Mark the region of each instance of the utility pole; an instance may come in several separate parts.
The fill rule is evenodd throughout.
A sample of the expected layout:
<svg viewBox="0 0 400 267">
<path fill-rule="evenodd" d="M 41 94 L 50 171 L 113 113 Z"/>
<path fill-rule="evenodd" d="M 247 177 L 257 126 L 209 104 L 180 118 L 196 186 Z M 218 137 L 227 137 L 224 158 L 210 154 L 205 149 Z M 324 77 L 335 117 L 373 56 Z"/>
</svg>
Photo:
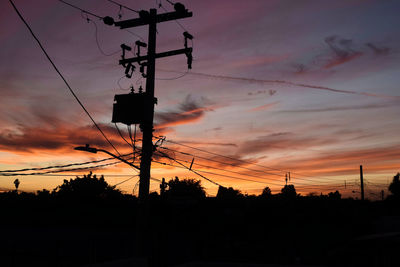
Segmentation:
<svg viewBox="0 0 400 267">
<path fill-rule="evenodd" d="M 157 22 L 158 23 L 190 17 L 193 15 L 187 10 L 181 3 L 175 3 L 174 6 L 175 11 L 161 14 L 157 14 L 157 9 L 150 9 L 150 12 L 143 10 L 139 12 L 139 18 L 115 22 L 112 18 L 106 16 L 103 20 L 105 24 L 117 26 L 123 29 L 141 26 L 145 25 L 149 25 L 148 35 L 147 56 L 141 56 L 137 53 L 137 57 L 131 58 L 125 58 L 125 50 L 130 50 L 132 49 L 124 44 L 120 46 L 123 50 L 122 58 L 118 63 L 126 68 L 125 74 L 129 79 L 134 69 L 132 63 L 139 63 L 143 77 L 146 77 L 146 90 L 144 93 L 148 100 L 141 111 L 143 112 L 143 118 L 139 125 L 143 133 L 140 169 L 139 200 L 146 201 L 149 193 L 150 177 L 151 164 L 154 147 L 152 140 L 153 138 L 153 130 L 154 106 L 158 100 L 154 97 L 155 81 L 155 70 L 156 58 L 160 58 L 182 54 L 186 54 L 188 67 L 190 70 L 192 61 L 192 48 L 187 47 L 187 39 L 191 39 L 194 37 L 186 32 L 183 33 L 185 40 L 185 48 L 160 53 L 156 53 Z M 138 41 L 136 44 L 147 45 Z M 144 67 L 148 69 L 144 74 Z"/>
<path fill-rule="evenodd" d="M 363 176 L 363 168 L 361 164 L 360 167 L 360 179 L 361 195 L 361 200 L 364 201 L 364 191 Z"/>
</svg>

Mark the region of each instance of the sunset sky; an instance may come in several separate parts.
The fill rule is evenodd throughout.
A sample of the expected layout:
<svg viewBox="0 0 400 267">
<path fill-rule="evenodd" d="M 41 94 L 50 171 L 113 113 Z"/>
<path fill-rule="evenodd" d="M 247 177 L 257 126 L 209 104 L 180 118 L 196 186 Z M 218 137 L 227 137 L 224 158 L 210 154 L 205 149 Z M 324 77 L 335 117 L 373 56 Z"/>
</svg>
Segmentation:
<svg viewBox="0 0 400 267">
<path fill-rule="evenodd" d="M 325 1 L 253 0 L 203 0 L 199 1 L 180 1 L 193 13 L 193 17 L 178 21 L 193 35 L 193 69 L 181 78 L 187 72 L 186 57 L 182 55 L 157 60 L 155 93 L 158 100 L 155 118 L 155 135 L 167 137 L 160 150 L 188 166 L 194 157 L 193 169 L 220 184 L 240 189 L 244 193 L 259 194 L 266 185 L 276 194 L 285 183 L 285 172 L 291 172 L 291 181 L 300 193 L 340 191 L 347 196 L 359 197 L 359 166 L 363 164 L 368 198 L 375 198 L 400 169 L 400 66 L 400 1 L 356 0 Z M 0 170 L 14 170 L 84 162 L 106 158 L 106 154 L 92 154 L 73 150 L 75 146 L 87 144 L 113 151 L 72 96 L 8 1 L 0 3 L 0 61 Z M 55 0 L 13 0 L 64 76 L 87 109 L 121 153 L 129 153 L 132 149 L 124 142 L 111 122 L 114 95 L 127 93 L 131 84 L 136 89 L 145 83 L 137 70 L 132 79 L 123 78 L 124 70 L 119 64 L 121 43 L 133 45 L 140 35 L 147 43 L 147 27 L 130 28 L 130 32 L 106 25 L 100 20 Z M 85 170 L 48 175 L 0 176 L 0 190 L 11 189 L 16 177 L 21 181 L 20 189 L 28 191 L 54 188 L 66 178 L 89 172 Z M 173 21 L 158 24 L 157 52 L 183 48 L 183 29 Z M 111 16 L 118 20 L 119 7 L 105 0 L 65 0 L 99 16 Z M 94 170 L 95 174 L 104 174 L 110 184 L 117 184 L 137 174 L 130 166 L 119 164 Z M 152 163 L 152 176 L 157 179 L 178 177 L 202 179 L 195 174 L 184 169 Z M 138 1 L 118 0 L 123 4 L 138 10 L 158 7 L 159 1 Z M 118 186 L 122 191 L 131 193 L 138 179 L 136 177 Z M 209 195 L 214 195 L 219 187 L 205 180 L 201 180 Z M 122 20 L 138 17 L 136 13 L 122 8 Z M 160 14 L 174 9 L 168 2 L 161 0 L 162 8 L 157 8 Z M 179 166 L 175 161 L 155 156 L 156 161 Z M 118 124 L 128 141 L 129 137 L 125 125 Z M 158 191 L 158 181 L 152 180 L 151 191 Z M 186 146 L 209 151 L 216 154 L 206 153 Z"/>
</svg>

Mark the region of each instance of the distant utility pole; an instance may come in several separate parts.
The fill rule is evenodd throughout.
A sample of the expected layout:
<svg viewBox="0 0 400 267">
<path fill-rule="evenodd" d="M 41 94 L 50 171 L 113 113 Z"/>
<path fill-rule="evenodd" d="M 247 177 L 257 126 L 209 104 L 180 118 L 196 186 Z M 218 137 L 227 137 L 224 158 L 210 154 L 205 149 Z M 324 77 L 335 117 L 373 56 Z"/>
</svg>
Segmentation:
<svg viewBox="0 0 400 267">
<path fill-rule="evenodd" d="M 363 175 L 363 168 L 361 164 L 360 167 L 360 179 L 361 195 L 361 200 L 364 201 L 364 190 Z"/>
<path fill-rule="evenodd" d="M 158 23 L 185 18 L 192 17 L 192 12 L 189 12 L 181 3 L 175 3 L 174 6 L 175 11 L 157 15 L 157 9 L 150 9 L 150 12 L 143 10 L 139 12 L 139 18 L 115 22 L 111 17 L 105 17 L 103 20 L 105 24 L 117 26 L 123 29 L 147 25 L 149 25 L 148 36 L 148 44 L 137 41 L 138 50 L 140 51 L 140 47 L 148 47 L 147 56 L 140 56 L 140 52 L 136 53 L 137 57 L 131 58 L 125 58 L 125 50 L 130 51 L 131 47 L 125 45 L 121 45 L 122 51 L 122 58 L 118 63 L 125 67 L 125 71 L 126 77 L 130 78 L 135 67 L 131 64 L 136 63 L 140 64 L 140 71 L 146 79 L 146 90 L 144 93 L 147 99 L 151 99 L 143 107 L 141 111 L 143 117 L 140 123 L 140 128 L 143 133 L 140 172 L 139 199 L 145 201 L 149 193 L 151 161 L 154 148 L 152 140 L 153 136 L 154 105 L 157 101 L 154 96 L 155 78 L 155 70 L 156 58 L 167 57 L 182 54 L 186 54 L 188 67 L 190 70 L 192 62 L 192 48 L 187 47 L 187 39 L 191 39 L 194 37 L 187 32 L 183 33 L 185 40 L 185 48 L 160 53 L 156 53 L 157 22 Z M 146 67 L 148 72 L 143 71 Z M 130 116 L 138 116 L 134 114 Z M 135 103 L 131 103 L 133 106 Z"/>
</svg>

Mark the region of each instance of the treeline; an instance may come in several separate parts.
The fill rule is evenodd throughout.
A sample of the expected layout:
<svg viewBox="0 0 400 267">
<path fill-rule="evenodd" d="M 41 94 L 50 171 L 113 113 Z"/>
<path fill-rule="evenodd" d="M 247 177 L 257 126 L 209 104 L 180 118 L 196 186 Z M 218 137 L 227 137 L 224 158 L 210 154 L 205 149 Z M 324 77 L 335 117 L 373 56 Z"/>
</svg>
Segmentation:
<svg viewBox="0 0 400 267">
<path fill-rule="evenodd" d="M 145 206 L 146 212 L 146 228 L 153 266 L 169 266 L 192 261 L 209 261 L 296 264 L 311 264 L 345 266 L 400 266 L 396 252 L 399 248 L 399 240 L 391 234 L 398 232 L 399 222 L 394 219 L 400 217 L 399 202 L 399 174 L 396 174 L 389 189 L 393 194 L 384 201 L 370 202 L 341 197 L 338 191 L 323 195 L 300 196 L 293 185 L 285 185 L 279 194 L 274 194 L 267 188 L 258 196 L 244 194 L 233 188 L 220 187 L 216 197 L 208 197 L 199 180 L 174 178 L 161 184 L 160 193 L 151 193 Z M 76 261 L 61 266 L 77 266 L 83 262 L 90 263 L 86 255 L 93 250 L 103 253 L 95 253 L 98 261 L 134 256 L 138 246 L 136 237 L 139 215 L 139 203 L 136 197 L 124 194 L 115 188 L 107 184 L 103 177 L 90 174 L 65 181 L 52 191 L 42 190 L 35 193 L 28 193 L 13 191 L 0 194 L 0 201 L 2 216 L 0 223 L 5 230 L 10 226 L 14 229 L 35 229 L 46 227 L 56 227 L 58 235 L 44 236 L 37 242 L 36 248 L 45 247 L 49 243 L 42 240 L 55 238 L 60 246 L 54 253 L 60 255 L 60 250 L 69 252 L 67 256 L 58 261 L 67 261 L 77 255 Z M 74 245 L 67 245 L 71 237 L 64 229 L 97 229 L 92 241 L 85 247 L 78 247 L 85 243 L 77 237 Z M 2 258 L 11 260 L 15 258 L 15 251 L 40 255 L 44 250 L 31 247 L 21 250 L 11 250 L 8 243 L 0 248 L 4 252 L 10 250 Z M 127 243 L 129 248 L 122 256 L 121 252 Z M 81 249 L 72 252 L 74 246 Z M 53 266 L 44 263 L 39 266 Z M 48 257 L 44 253 L 40 259 Z M 106 233 L 112 233 L 106 239 Z M 21 243 L 14 243 L 17 248 Z M 22 233 L 20 239 L 25 240 Z"/>
</svg>

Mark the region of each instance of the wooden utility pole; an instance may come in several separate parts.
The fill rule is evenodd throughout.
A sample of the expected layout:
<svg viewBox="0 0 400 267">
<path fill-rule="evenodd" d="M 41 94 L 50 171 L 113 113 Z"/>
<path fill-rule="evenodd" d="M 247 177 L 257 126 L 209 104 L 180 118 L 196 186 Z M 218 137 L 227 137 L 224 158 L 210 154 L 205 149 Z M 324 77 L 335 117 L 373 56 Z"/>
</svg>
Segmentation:
<svg viewBox="0 0 400 267">
<path fill-rule="evenodd" d="M 157 23 L 184 18 L 191 17 L 192 13 L 187 10 L 181 3 L 174 4 L 175 11 L 161 14 L 157 14 L 157 9 L 150 9 L 150 12 L 144 11 L 139 11 L 139 18 L 115 22 L 109 16 L 103 19 L 106 24 L 110 25 L 114 25 L 122 29 L 136 27 L 145 25 L 149 25 L 147 51 L 147 56 L 138 56 L 134 58 L 125 58 L 123 53 L 122 59 L 119 62 L 119 64 L 130 68 L 131 64 L 136 62 L 147 68 L 146 74 L 142 73 L 146 78 L 146 91 L 147 99 L 152 100 L 143 109 L 144 119 L 140 126 L 143 133 L 142 150 L 141 156 L 140 171 L 139 198 L 141 201 L 145 201 L 149 195 L 150 176 L 151 164 L 154 147 L 152 140 L 153 138 L 153 130 L 154 106 L 156 103 L 156 98 L 154 97 L 155 81 L 155 70 L 156 58 L 166 57 L 181 54 L 186 54 L 188 61 L 188 67 L 191 68 L 192 54 L 192 48 L 187 48 L 187 39 L 191 39 L 194 37 L 186 32 L 184 33 L 185 41 L 185 48 L 160 53 L 156 53 Z"/>
<path fill-rule="evenodd" d="M 150 176 L 151 163 L 153 150 L 153 142 L 152 144 L 153 133 L 154 102 L 146 106 L 144 112 L 146 117 L 145 121 L 142 125 L 143 138 L 142 145 L 142 150 L 140 166 L 139 200 L 145 200 L 149 194 Z M 149 25 L 148 42 L 147 65 L 147 69 L 146 90 L 145 94 L 147 94 L 150 99 L 154 99 L 155 73 L 155 63 L 156 41 L 156 36 L 157 32 L 156 25 L 156 21 L 157 9 L 151 9 L 150 12 Z"/>
<path fill-rule="evenodd" d="M 360 167 L 360 179 L 361 195 L 361 200 L 364 201 L 364 191 L 363 176 L 363 168 L 361 164 Z"/>
</svg>

